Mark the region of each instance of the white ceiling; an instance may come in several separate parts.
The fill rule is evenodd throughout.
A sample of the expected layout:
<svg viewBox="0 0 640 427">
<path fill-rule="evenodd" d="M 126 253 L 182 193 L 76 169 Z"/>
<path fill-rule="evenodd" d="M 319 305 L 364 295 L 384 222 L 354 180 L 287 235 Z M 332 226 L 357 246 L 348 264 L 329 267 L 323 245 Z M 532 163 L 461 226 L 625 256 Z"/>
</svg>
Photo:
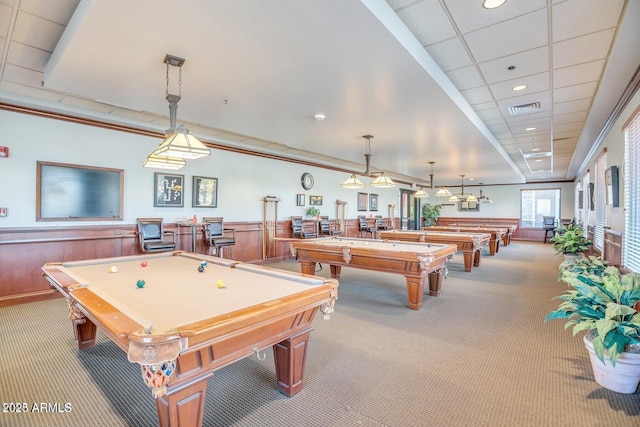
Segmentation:
<svg viewBox="0 0 640 427">
<path fill-rule="evenodd" d="M 187 0 L 178 2 L 171 0 L 0 0 L 0 102 L 36 107 L 161 131 L 169 127 L 164 56 L 169 54 L 185 58 L 177 119 L 203 140 L 282 155 L 357 172 L 364 171 L 365 134 L 371 134 L 372 168 L 403 182 L 426 183 L 430 172 L 428 162 L 435 161 L 435 185 L 459 184 L 461 173 L 478 183 L 493 184 L 573 179 L 611 112 L 640 63 L 640 50 L 634 45 L 640 37 L 640 2 L 632 0 L 509 0 L 495 11 L 482 8 L 480 0 Z M 177 93 L 178 69 L 170 67 L 169 93 Z M 510 107 L 539 102 L 539 108 L 512 113 Z M 511 88 L 524 83 L 528 88 L 516 93 Z M 313 120 L 316 113 L 327 115 L 324 121 Z"/>
</svg>

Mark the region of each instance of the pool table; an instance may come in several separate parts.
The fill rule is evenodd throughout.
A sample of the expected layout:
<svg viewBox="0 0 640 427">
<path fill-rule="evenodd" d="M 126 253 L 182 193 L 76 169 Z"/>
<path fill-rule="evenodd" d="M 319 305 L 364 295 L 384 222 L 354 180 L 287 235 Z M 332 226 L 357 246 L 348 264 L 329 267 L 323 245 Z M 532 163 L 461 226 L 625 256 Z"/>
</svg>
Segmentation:
<svg viewBox="0 0 640 427">
<path fill-rule="evenodd" d="M 454 255 L 457 249 L 455 245 L 447 244 L 438 244 L 426 245 L 418 243 L 400 242 L 388 242 L 377 239 L 346 238 L 336 237 L 313 239 L 295 239 L 291 241 L 291 245 L 300 263 L 302 273 L 311 274 L 315 273 L 317 263 L 322 263 L 330 265 L 331 277 L 339 278 L 343 266 L 400 274 L 405 275 L 409 309 L 419 310 L 422 306 L 425 281 L 429 277 L 429 295 L 438 296 L 441 289 L 442 278 L 446 269 L 447 260 Z"/>
<path fill-rule="evenodd" d="M 464 267 L 466 272 L 471 272 L 473 267 L 477 267 L 480 265 L 482 245 L 489 245 L 490 235 L 481 233 L 461 233 L 434 231 L 433 232 L 416 230 L 405 231 L 401 230 L 393 230 L 391 231 L 381 231 L 380 235 L 383 240 L 404 241 L 430 243 L 443 243 L 454 244 L 457 246 L 457 250 L 463 252 Z"/>
<path fill-rule="evenodd" d="M 509 229 L 498 227 L 486 227 L 462 226 L 438 226 L 422 227 L 422 230 L 427 231 L 442 231 L 468 233 L 485 233 L 490 234 L 489 249 L 489 254 L 492 256 L 499 252 L 500 242 L 507 233 Z"/>
<path fill-rule="evenodd" d="M 218 369 L 254 353 L 259 357 L 263 348 L 273 347 L 278 389 L 289 397 L 301 390 L 309 337 L 316 312 L 320 309 L 326 317 L 333 312 L 338 286 L 337 280 L 320 278 L 186 252 L 176 251 L 157 254 L 46 264 L 41 268 L 49 283 L 66 297 L 78 347 L 82 349 L 94 346 L 97 327 L 126 353 L 130 362 L 140 364 L 143 379 L 152 390 L 160 426 L 202 426 L 207 379 Z"/>
</svg>

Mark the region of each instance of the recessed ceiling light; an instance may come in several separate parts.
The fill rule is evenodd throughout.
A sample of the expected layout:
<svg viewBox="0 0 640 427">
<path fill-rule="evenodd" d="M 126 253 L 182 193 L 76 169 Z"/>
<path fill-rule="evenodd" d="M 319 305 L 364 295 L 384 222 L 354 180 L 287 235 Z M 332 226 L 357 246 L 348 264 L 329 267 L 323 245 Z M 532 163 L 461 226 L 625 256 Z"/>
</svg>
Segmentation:
<svg viewBox="0 0 640 427">
<path fill-rule="evenodd" d="M 500 6 L 506 2 L 506 0 L 484 0 L 482 6 L 487 9 L 491 9 L 496 8 Z"/>
<path fill-rule="evenodd" d="M 513 91 L 519 91 L 523 90 L 527 88 L 527 85 L 517 85 L 512 88 Z"/>
<path fill-rule="evenodd" d="M 524 129 L 526 130 L 524 131 L 532 131 L 536 129 L 535 127 L 529 127 Z"/>
<path fill-rule="evenodd" d="M 540 151 L 540 148 L 533 148 L 531 151 L 533 152 L 538 151 Z"/>
<path fill-rule="evenodd" d="M 323 114 L 321 113 L 319 113 L 314 116 L 315 120 L 320 121 L 324 120 L 327 117 Z"/>
</svg>

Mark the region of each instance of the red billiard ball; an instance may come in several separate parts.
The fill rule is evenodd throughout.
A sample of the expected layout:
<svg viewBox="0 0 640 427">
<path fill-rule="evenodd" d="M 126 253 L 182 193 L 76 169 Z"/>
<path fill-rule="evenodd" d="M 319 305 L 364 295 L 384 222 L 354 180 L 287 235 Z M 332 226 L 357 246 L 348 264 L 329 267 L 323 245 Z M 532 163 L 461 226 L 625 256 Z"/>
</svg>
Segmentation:
<svg viewBox="0 0 640 427">
<path fill-rule="evenodd" d="M 142 267 L 146 267 L 148 265 L 147 262 L 148 261 L 142 261 L 141 264 Z"/>
</svg>

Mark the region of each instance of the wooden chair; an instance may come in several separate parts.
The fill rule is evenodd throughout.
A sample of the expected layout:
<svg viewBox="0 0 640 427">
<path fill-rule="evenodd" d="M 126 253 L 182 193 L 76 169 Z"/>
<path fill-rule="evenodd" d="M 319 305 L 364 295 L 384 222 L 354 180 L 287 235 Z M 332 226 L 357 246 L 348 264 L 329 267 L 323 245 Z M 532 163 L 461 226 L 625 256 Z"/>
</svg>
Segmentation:
<svg viewBox="0 0 640 427">
<path fill-rule="evenodd" d="M 544 243 L 546 243 L 549 237 L 553 237 L 555 233 L 556 226 L 555 217 L 553 216 L 543 216 L 543 228 L 545 233 L 544 236 Z"/>
<path fill-rule="evenodd" d="M 318 236 L 317 232 L 309 232 L 304 230 L 304 224 L 303 226 L 302 216 L 291 216 L 292 236 L 298 238 L 317 238 Z"/>
<path fill-rule="evenodd" d="M 342 231 L 337 229 L 332 228 L 330 221 L 328 216 L 320 216 L 320 234 L 323 235 L 329 236 L 342 235 Z"/>
<path fill-rule="evenodd" d="M 232 252 L 231 247 L 235 245 L 236 241 L 235 236 L 235 229 L 228 228 L 224 228 L 223 217 L 203 217 L 204 229 L 203 228 L 205 244 L 210 247 L 210 255 L 217 255 L 221 258 L 224 258 L 224 249 L 228 250 L 228 257 L 232 258 Z M 231 233 L 231 237 L 225 235 L 225 233 Z"/>
<path fill-rule="evenodd" d="M 140 248 L 144 253 L 171 251 L 176 249 L 176 237 L 174 231 L 164 231 L 162 218 L 137 218 L 137 230 L 136 234 L 138 235 Z M 165 236 L 171 235 L 171 240 L 166 239 Z"/>
</svg>

